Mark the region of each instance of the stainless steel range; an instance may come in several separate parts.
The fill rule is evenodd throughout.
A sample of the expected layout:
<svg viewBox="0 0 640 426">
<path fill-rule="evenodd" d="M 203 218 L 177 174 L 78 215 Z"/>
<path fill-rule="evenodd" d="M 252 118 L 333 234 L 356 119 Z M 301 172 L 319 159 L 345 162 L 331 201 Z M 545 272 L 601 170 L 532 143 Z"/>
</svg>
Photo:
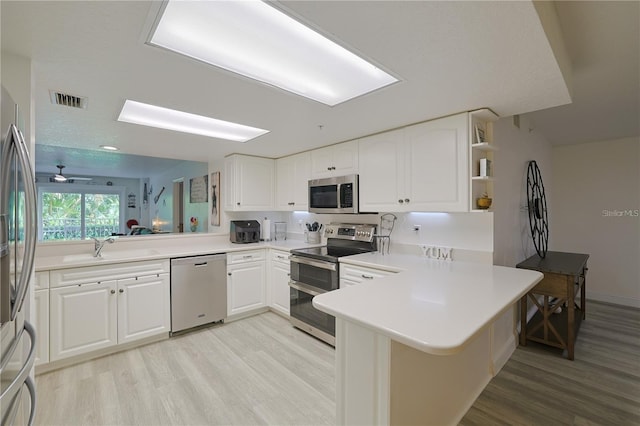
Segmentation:
<svg viewBox="0 0 640 426">
<path fill-rule="evenodd" d="M 376 231 L 376 225 L 362 224 L 330 224 L 325 229 L 324 234 L 327 239 L 327 245 L 321 247 L 293 250 L 290 259 L 291 263 L 290 298 L 290 321 L 296 327 L 330 344 L 335 346 L 335 317 L 315 309 L 312 305 L 312 297 L 339 288 L 339 257 L 376 251 L 375 235 Z"/>
</svg>

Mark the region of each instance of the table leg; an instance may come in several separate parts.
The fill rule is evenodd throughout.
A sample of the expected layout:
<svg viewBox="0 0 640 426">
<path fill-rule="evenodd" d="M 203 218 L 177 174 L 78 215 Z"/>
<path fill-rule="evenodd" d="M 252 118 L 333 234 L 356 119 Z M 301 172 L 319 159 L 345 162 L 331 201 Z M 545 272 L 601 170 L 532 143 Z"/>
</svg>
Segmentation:
<svg viewBox="0 0 640 426">
<path fill-rule="evenodd" d="M 583 282 L 581 288 L 581 304 L 582 318 L 586 320 L 586 274 L 587 268 L 584 268 L 583 273 Z"/>
<path fill-rule="evenodd" d="M 527 314 L 527 300 L 528 294 L 525 294 L 520 301 L 520 308 L 521 318 L 520 345 L 526 346 L 526 336 Z"/>
<path fill-rule="evenodd" d="M 570 276 L 567 276 L 567 294 L 569 298 L 568 305 L 568 330 L 567 343 L 568 359 L 573 361 L 574 357 L 574 351 L 575 329 L 575 300 L 574 281 L 574 277 Z"/>
</svg>

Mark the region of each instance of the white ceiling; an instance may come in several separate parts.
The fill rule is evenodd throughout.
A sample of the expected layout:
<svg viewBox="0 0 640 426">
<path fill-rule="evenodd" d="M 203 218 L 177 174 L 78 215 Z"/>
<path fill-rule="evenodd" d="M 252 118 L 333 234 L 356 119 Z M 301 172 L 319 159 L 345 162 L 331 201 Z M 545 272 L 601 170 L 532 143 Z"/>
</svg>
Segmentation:
<svg viewBox="0 0 640 426">
<path fill-rule="evenodd" d="M 217 159 L 232 152 L 277 157 L 461 111 L 490 106 L 500 117 L 557 107 L 550 111 L 531 114 L 537 128 L 555 142 L 579 142 L 581 137 L 610 134 L 614 126 L 618 134 L 638 131 L 638 18 L 638 3 L 607 4 L 575 2 L 558 4 L 558 14 L 574 70 L 574 104 L 568 107 L 568 90 L 534 8 L 531 2 L 306 1 L 280 2 L 280 6 L 347 47 L 379 63 L 400 77 L 403 82 L 332 108 L 145 44 L 152 10 L 159 4 L 151 2 L 48 1 L 34 2 L 2 0 L 2 50 L 32 58 L 35 83 L 36 117 L 36 144 L 96 150 L 100 144 L 115 144 L 128 154 L 203 161 Z M 116 122 L 124 100 L 131 99 L 272 130 L 269 134 L 243 144 Z M 89 97 L 88 109 L 82 111 L 50 104 L 48 89 Z M 602 117 L 616 121 L 613 126 L 595 120 Z"/>
</svg>

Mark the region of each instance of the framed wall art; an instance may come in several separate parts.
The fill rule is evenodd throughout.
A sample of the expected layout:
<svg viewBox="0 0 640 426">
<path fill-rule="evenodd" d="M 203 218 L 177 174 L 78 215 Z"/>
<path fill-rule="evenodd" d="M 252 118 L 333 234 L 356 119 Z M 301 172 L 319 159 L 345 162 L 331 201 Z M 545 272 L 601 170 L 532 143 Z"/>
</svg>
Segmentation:
<svg viewBox="0 0 640 426">
<path fill-rule="evenodd" d="M 220 172 L 219 171 L 211 173 L 211 226 L 220 226 Z"/>
</svg>

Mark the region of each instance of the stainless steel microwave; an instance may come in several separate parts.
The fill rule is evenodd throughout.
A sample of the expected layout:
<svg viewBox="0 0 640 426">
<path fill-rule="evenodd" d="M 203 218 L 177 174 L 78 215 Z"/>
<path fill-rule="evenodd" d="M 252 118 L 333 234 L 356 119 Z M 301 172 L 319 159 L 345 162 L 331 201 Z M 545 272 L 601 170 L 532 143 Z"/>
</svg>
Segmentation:
<svg viewBox="0 0 640 426">
<path fill-rule="evenodd" d="M 358 174 L 327 178 L 309 180 L 308 184 L 309 192 L 309 212 L 316 213 L 335 213 L 339 214 L 348 213 L 358 213 Z"/>
</svg>

